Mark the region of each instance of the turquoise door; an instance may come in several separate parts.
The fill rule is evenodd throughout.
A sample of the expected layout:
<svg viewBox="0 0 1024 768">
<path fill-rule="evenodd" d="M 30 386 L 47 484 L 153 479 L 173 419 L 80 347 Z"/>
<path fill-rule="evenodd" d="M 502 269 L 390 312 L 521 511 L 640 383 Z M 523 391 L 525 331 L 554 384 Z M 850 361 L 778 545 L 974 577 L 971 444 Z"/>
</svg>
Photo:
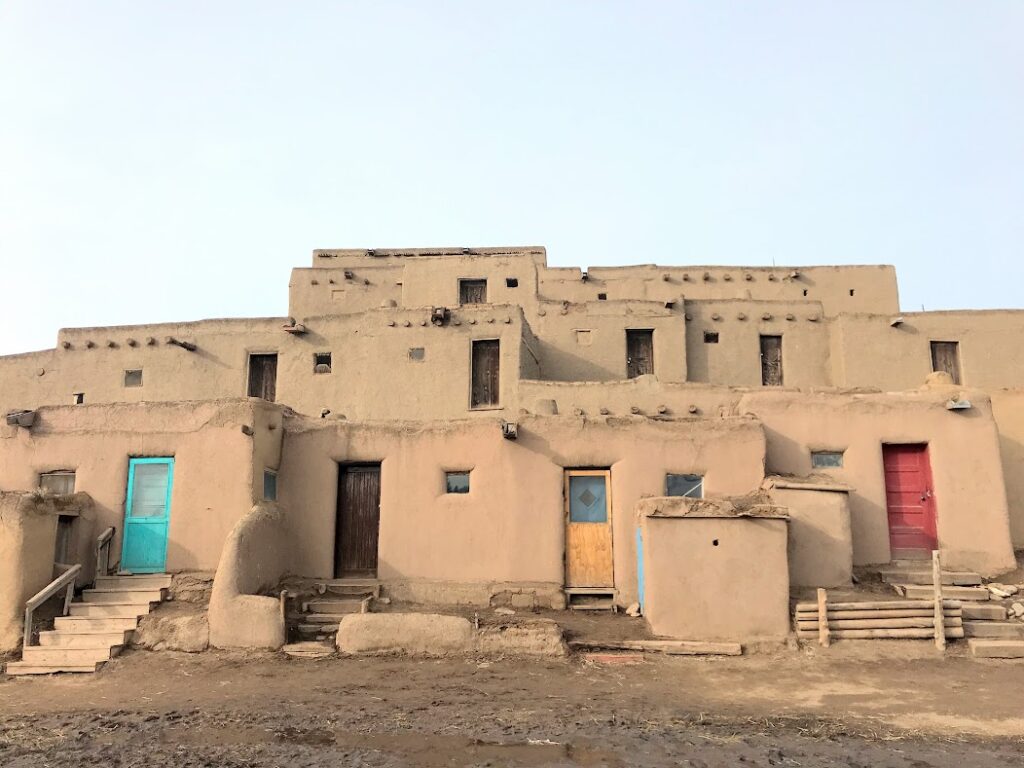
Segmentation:
<svg viewBox="0 0 1024 768">
<path fill-rule="evenodd" d="M 120 570 L 124 572 L 143 573 L 157 573 L 165 571 L 173 476 L 174 458 L 130 458 L 121 563 Z"/>
</svg>

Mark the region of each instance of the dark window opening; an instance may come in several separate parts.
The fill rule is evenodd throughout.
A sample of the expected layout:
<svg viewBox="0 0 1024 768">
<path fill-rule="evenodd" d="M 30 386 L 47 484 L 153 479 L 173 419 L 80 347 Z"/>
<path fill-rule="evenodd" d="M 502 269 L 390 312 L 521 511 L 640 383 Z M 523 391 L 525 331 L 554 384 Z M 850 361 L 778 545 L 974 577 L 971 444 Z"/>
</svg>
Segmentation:
<svg viewBox="0 0 1024 768">
<path fill-rule="evenodd" d="M 597 295 L 597 299 L 601 301 L 607 300 L 607 294 L 605 293 L 598 293 Z"/>
<path fill-rule="evenodd" d="M 332 352 L 320 352 L 318 353 L 314 353 L 314 373 L 321 374 L 331 373 L 332 369 Z"/>
<path fill-rule="evenodd" d="M 486 279 L 464 279 L 459 281 L 459 287 L 460 305 L 483 304 L 487 303 L 487 283 Z"/>
<path fill-rule="evenodd" d="M 695 474 L 666 474 L 666 496 L 673 496 L 695 498 L 703 498 L 703 476 Z"/>
<path fill-rule="evenodd" d="M 506 287 L 510 288 L 514 288 L 518 287 L 519 283 L 517 278 L 510 277 L 505 279 Z"/>
<path fill-rule="evenodd" d="M 497 406 L 499 402 L 500 365 L 500 342 L 496 340 L 474 340 L 472 344 L 471 399 L 471 407 Z"/>
<path fill-rule="evenodd" d="M 719 332 L 704 331 L 704 343 L 711 344 L 715 344 L 719 343 Z"/>
<path fill-rule="evenodd" d="M 270 501 L 277 501 L 277 472 L 269 469 L 265 469 L 263 475 L 263 499 Z"/>
<path fill-rule="evenodd" d="M 85 396 L 84 393 L 73 393 L 73 403 L 77 405 L 80 404 L 84 404 L 84 400 Z"/>
<path fill-rule="evenodd" d="M 959 355 L 959 343 L 954 341 L 930 341 L 931 346 L 932 372 L 946 372 L 951 376 L 953 383 L 957 385 L 961 385 L 961 375 Z"/>
<path fill-rule="evenodd" d="M 143 373 L 142 369 L 133 369 L 131 370 L 125 370 L 124 375 L 124 387 L 141 387 L 143 383 Z"/>
<path fill-rule="evenodd" d="M 803 289 L 802 294 L 805 297 L 809 296 L 808 295 L 808 289 Z"/>
<path fill-rule="evenodd" d="M 248 396 L 261 398 L 271 402 L 275 401 L 276 395 L 276 378 L 278 355 L 274 354 L 251 354 L 249 358 L 249 373 Z"/>
<path fill-rule="evenodd" d="M 842 468 L 844 455 L 842 451 L 811 451 L 811 464 L 813 468 Z"/>
<path fill-rule="evenodd" d="M 654 373 L 653 358 L 653 330 L 626 330 L 627 361 L 627 379 Z"/>
<path fill-rule="evenodd" d="M 760 357 L 761 363 L 762 385 L 767 386 L 782 386 L 783 382 L 782 355 L 782 337 L 777 335 L 761 335 L 760 340 Z"/>
<path fill-rule="evenodd" d="M 849 289 L 849 294 L 851 297 L 855 295 L 855 289 Z"/>
<path fill-rule="evenodd" d="M 470 471 L 450 471 L 446 473 L 446 494 L 468 494 L 470 490 Z"/>
<path fill-rule="evenodd" d="M 416 347 L 414 348 L 409 348 L 408 353 L 409 359 L 415 361 L 423 361 L 425 358 L 425 348 L 421 347 Z"/>
<path fill-rule="evenodd" d="M 72 470 L 58 470 L 39 474 L 39 488 L 48 493 L 62 495 L 66 495 L 74 493 L 75 487 L 75 472 Z"/>
<path fill-rule="evenodd" d="M 56 534 L 54 554 L 54 562 L 63 565 L 73 565 L 73 558 L 72 546 L 75 516 L 67 515 L 59 515 Z"/>
</svg>

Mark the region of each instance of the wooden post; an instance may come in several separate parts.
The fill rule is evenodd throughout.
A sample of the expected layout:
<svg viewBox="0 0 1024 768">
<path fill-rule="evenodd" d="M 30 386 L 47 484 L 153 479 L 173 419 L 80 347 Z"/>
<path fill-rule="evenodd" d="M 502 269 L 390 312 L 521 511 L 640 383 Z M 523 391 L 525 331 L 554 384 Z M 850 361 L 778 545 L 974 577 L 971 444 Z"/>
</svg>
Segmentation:
<svg viewBox="0 0 1024 768">
<path fill-rule="evenodd" d="M 827 593 L 825 589 L 819 588 L 817 591 L 819 644 L 824 647 L 829 647 L 830 643 L 830 634 L 828 625 L 827 606 Z M 941 602 L 940 604 L 940 613 L 941 611 Z"/>
<path fill-rule="evenodd" d="M 945 650 L 946 642 L 945 623 L 943 613 L 941 562 L 940 551 L 935 549 L 932 553 L 932 570 L 934 605 L 934 637 L 936 647 L 941 651 Z"/>
</svg>

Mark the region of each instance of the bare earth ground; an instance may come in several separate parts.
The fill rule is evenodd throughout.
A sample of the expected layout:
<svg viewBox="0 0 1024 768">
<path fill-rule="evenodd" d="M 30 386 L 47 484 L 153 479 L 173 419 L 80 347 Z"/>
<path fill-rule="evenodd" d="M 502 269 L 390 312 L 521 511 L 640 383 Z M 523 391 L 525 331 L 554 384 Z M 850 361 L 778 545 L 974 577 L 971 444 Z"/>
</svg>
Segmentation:
<svg viewBox="0 0 1024 768">
<path fill-rule="evenodd" d="M 927 643 L 838 643 L 827 651 L 789 651 L 738 658 L 677 658 L 629 655 L 610 661 L 365 658 L 290 659 L 282 655 L 198 654 L 127 652 L 97 675 L 25 680 L 0 677 L 0 765 L 5 768 L 94 766 L 128 767 L 411 766 L 817 766 L 925 768 L 1024 765 L 1024 663 L 972 660 L 958 653 L 939 659 Z"/>
</svg>

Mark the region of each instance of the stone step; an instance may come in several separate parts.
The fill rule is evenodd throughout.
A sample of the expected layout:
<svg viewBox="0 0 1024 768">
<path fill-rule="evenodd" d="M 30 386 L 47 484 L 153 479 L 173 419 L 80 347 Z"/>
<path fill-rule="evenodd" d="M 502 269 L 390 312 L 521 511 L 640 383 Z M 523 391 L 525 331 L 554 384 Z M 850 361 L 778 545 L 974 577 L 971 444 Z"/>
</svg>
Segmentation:
<svg viewBox="0 0 1024 768">
<path fill-rule="evenodd" d="M 308 624 L 305 623 L 294 626 L 298 633 L 304 637 L 318 637 L 322 636 L 329 637 L 333 637 L 339 629 L 339 625 Z"/>
<path fill-rule="evenodd" d="M 129 641 L 132 630 L 121 630 L 112 632 L 80 632 L 76 633 L 68 631 L 45 631 L 40 633 L 39 638 L 40 646 L 47 647 L 54 647 L 77 648 L 105 646 L 109 647 L 125 645 Z"/>
<path fill-rule="evenodd" d="M 968 643 L 972 655 L 977 658 L 996 658 L 1009 659 L 1024 658 L 1024 640 L 1004 640 L 970 639 Z"/>
<path fill-rule="evenodd" d="M 319 582 L 314 585 L 315 592 L 321 595 L 329 594 L 344 597 L 380 597 L 380 585 L 378 581 L 367 579 L 342 579 Z"/>
<path fill-rule="evenodd" d="M 135 589 L 118 589 L 103 588 L 99 589 L 87 589 L 82 591 L 82 600 L 87 603 L 154 603 L 162 601 L 166 596 L 166 589 L 139 588 Z"/>
<path fill-rule="evenodd" d="M 355 598 L 343 600 L 315 600 L 303 604 L 304 611 L 317 614 L 342 614 L 359 613 L 363 612 L 363 599 Z"/>
<path fill-rule="evenodd" d="M 974 604 L 965 604 L 962 608 L 962 615 L 965 620 L 1004 621 L 1007 619 L 1007 611 L 1004 606 L 996 604 L 986 604 L 976 603 Z"/>
<path fill-rule="evenodd" d="M 943 587 L 942 594 L 944 599 L 981 602 L 990 600 L 990 593 L 984 587 L 957 586 Z M 910 599 L 926 599 L 933 596 L 933 590 L 931 586 L 908 584 L 894 584 L 896 591 Z"/>
<path fill-rule="evenodd" d="M 77 648 L 32 646 L 22 649 L 22 662 L 36 666 L 76 666 L 108 660 L 120 651 L 120 646 L 112 646 Z"/>
<path fill-rule="evenodd" d="M 167 574 L 150 574 L 148 575 L 127 575 L 101 576 L 97 577 L 95 587 L 99 589 L 119 589 L 123 588 L 134 589 L 146 588 L 151 589 L 169 589 L 171 585 L 171 576 Z"/>
<path fill-rule="evenodd" d="M 305 641 L 285 645 L 281 650 L 287 655 L 294 658 L 322 658 L 330 656 L 336 651 L 333 644 L 315 641 Z"/>
<path fill-rule="evenodd" d="M 115 618 L 128 618 L 146 616 L 150 611 L 150 603 L 72 603 L 69 609 L 70 615 L 94 618 L 110 617 Z"/>
<path fill-rule="evenodd" d="M 303 614 L 293 614 L 289 615 L 289 621 L 293 624 L 315 624 L 319 625 L 323 624 L 334 625 L 338 625 L 344 617 L 351 614 L 306 613 L 305 613 Z"/>
<path fill-rule="evenodd" d="M 1013 639 L 1024 640 L 1024 624 L 1013 622 L 981 621 L 965 621 L 963 624 L 966 637 Z"/>
<path fill-rule="evenodd" d="M 39 665 L 23 662 L 11 662 L 6 665 L 5 673 L 10 676 L 31 675 L 45 675 L 59 673 L 95 673 L 105 662 L 77 665 Z"/>
<path fill-rule="evenodd" d="M 54 619 L 54 629 L 63 632 L 77 633 L 94 631 L 105 632 L 114 632 L 120 630 L 134 630 L 138 624 L 138 617 L 129 617 L 125 618 L 109 617 L 62 616 Z"/>
<path fill-rule="evenodd" d="M 932 585 L 932 573 L 930 569 L 882 568 L 878 572 L 882 580 L 888 583 L 899 584 Z M 982 584 L 982 579 L 980 575 L 972 572 L 954 571 L 942 571 L 942 584 L 952 586 L 976 586 Z"/>
</svg>

